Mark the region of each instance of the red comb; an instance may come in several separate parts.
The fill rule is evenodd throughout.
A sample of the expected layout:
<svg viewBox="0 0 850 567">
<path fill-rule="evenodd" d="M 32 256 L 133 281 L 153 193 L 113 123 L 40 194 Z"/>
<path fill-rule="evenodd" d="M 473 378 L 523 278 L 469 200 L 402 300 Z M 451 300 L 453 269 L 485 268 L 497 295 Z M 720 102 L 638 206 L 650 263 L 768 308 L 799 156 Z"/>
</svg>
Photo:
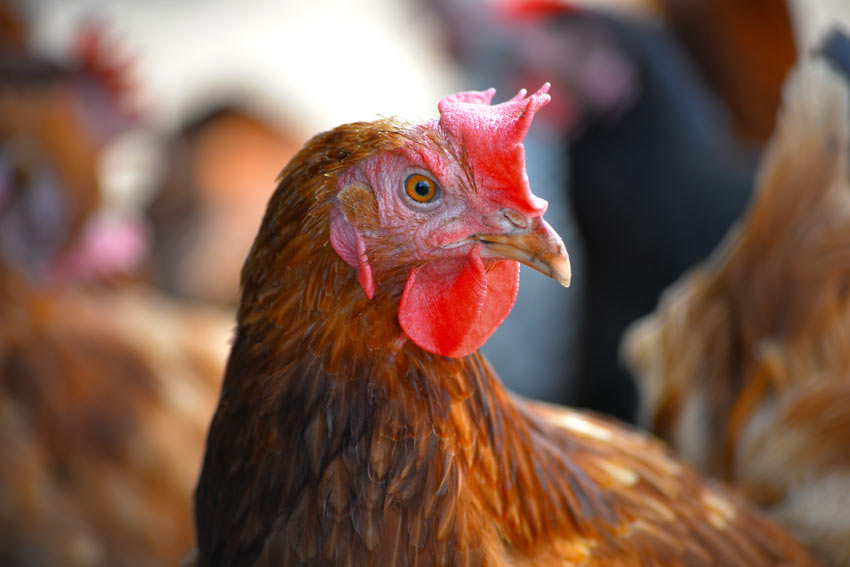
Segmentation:
<svg viewBox="0 0 850 567">
<path fill-rule="evenodd" d="M 455 144 L 464 145 L 466 158 L 474 173 L 477 188 L 493 195 L 493 200 L 531 217 L 541 216 L 546 211 L 546 202 L 531 193 L 526 171 L 523 142 L 535 113 L 551 100 L 548 92 L 550 84 L 546 83 L 535 93 L 527 97 L 525 88 L 507 102 L 490 106 L 495 90 L 458 93 L 444 98 L 438 105 L 441 116 L 439 122 L 441 128 Z"/>
<path fill-rule="evenodd" d="M 119 53 L 116 40 L 110 40 L 104 23 L 99 21 L 88 21 L 83 24 L 76 35 L 73 47 L 73 52 L 82 69 L 97 79 L 107 91 L 116 105 L 126 110 L 129 105 L 129 95 L 134 85 L 129 77 L 133 59 Z"/>
<path fill-rule="evenodd" d="M 510 21 L 531 18 L 544 18 L 554 16 L 558 14 L 578 11 L 578 8 L 565 0 L 497 0 L 495 8 L 498 15 Z"/>
</svg>

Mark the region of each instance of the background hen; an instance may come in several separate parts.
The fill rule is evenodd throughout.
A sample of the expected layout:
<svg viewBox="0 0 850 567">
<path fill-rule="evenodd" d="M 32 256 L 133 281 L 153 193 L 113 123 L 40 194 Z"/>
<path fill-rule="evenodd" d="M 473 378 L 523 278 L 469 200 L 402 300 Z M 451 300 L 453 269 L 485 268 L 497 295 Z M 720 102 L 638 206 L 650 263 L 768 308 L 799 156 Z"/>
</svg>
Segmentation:
<svg viewBox="0 0 850 567">
<path fill-rule="evenodd" d="M 730 492 L 705 482 L 648 438 L 592 416 L 522 400 L 506 391 L 477 349 L 506 317 L 517 295 L 519 260 L 567 284 L 570 266 L 559 237 L 541 218 L 547 204 L 529 191 L 522 142 L 534 113 L 548 101 L 548 85 L 526 99 L 524 91 L 506 103 L 490 106 L 494 91 L 459 93 L 439 102 L 440 120 L 413 125 L 394 120 L 348 124 L 316 136 L 285 167 L 243 271 L 238 326 L 196 493 L 199 565 L 649 565 L 810 565 L 814 562 L 789 537 Z"/>
<path fill-rule="evenodd" d="M 150 566 L 176 563 L 192 544 L 190 491 L 200 462 L 205 426 L 214 408 L 231 320 L 217 312 L 179 305 L 144 287 L 132 285 L 132 271 L 144 252 L 145 234 L 139 225 L 104 222 L 103 199 L 98 166 L 105 145 L 131 121 L 110 90 L 116 77 L 100 65 L 99 36 L 85 33 L 82 63 L 63 64 L 33 56 L 26 48 L 26 29 L 0 4 L 0 20 L 8 32 L 0 42 L 0 288 L 0 565 Z M 7 39 L 18 36 L 23 39 L 13 46 Z"/>
<path fill-rule="evenodd" d="M 761 167 L 758 193 L 747 214 L 714 255 L 665 293 L 656 312 L 631 329 L 624 342 L 624 356 L 640 378 L 643 422 L 704 470 L 731 480 L 836 566 L 850 563 L 848 508 L 850 504 L 850 451 L 848 447 L 850 388 L 850 299 L 850 181 L 848 177 L 850 117 L 850 88 L 846 78 L 822 57 L 803 63 L 788 80 L 779 124 Z M 827 48 L 850 70 L 850 42 L 837 34 Z"/>
</svg>

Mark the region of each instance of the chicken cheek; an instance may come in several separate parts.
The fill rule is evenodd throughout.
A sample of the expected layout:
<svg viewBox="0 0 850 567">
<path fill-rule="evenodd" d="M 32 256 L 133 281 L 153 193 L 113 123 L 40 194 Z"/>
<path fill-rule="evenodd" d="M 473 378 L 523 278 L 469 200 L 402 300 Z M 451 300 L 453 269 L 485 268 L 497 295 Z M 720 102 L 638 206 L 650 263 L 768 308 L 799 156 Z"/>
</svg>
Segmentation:
<svg viewBox="0 0 850 567">
<path fill-rule="evenodd" d="M 465 257 L 434 261 L 411 270 L 402 297 L 399 312 L 399 321 L 403 330 L 413 342 L 425 350 L 442 356 L 461 357 L 473 352 L 481 346 L 506 318 L 515 303 L 519 282 L 519 263 L 509 260 L 498 261 L 485 266 L 476 247 Z"/>
</svg>

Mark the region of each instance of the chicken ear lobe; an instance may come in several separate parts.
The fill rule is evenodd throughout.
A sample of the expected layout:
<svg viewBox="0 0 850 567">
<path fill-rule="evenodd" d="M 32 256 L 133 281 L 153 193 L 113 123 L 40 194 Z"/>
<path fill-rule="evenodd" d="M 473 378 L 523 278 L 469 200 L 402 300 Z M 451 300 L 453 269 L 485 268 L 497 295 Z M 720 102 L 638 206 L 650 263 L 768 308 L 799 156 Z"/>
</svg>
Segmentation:
<svg viewBox="0 0 850 567">
<path fill-rule="evenodd" d="M 331 211 L 330 228 L 330 241 L 333 248 L 342 259 L 356 270 L 359 283 L 370 300 L 374 297 L 375 289 L 375 283 L 367 255 L 365 242 L 352 220 L 372 212 L 361 210 L 365 207 L 374 206 L 374 198 L 366 187 L 354 185 L 345 188 L 338 193 L 337 202 Z M 364 190 L 367 194 L 363 195 Z"/>
<path fill-rule="evenodd" d="M 470 254 L 464 257 L 433 261 L 411 270 L 402 297 L 399 312 L 399 322 L 403 330 L 411 340 L 426 351 L 443 356 L 461 357 L 476 351 L 506 318 L 515 303 L 519 280 L 519 264 L 513 261 L 501 261 L 489 264 L 486 268 L 477 249 L 473 249 Z"/>
</svg>

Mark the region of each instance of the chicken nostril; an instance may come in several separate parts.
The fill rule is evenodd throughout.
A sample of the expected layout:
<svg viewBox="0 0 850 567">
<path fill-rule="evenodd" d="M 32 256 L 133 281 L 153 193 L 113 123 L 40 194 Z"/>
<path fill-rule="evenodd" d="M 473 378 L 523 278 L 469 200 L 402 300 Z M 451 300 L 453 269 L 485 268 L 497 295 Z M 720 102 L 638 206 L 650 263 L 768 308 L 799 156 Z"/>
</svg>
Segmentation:
<svg viewBox="0 0 850 567">
<path fill-rule="evenodd" d="M 529 226 L 529 219 L 517 212 L 511 209 L 503 208 L 501 211 L 502 215 L 515 227 L 519 229 L 527 229 Z"/>
</svg>

